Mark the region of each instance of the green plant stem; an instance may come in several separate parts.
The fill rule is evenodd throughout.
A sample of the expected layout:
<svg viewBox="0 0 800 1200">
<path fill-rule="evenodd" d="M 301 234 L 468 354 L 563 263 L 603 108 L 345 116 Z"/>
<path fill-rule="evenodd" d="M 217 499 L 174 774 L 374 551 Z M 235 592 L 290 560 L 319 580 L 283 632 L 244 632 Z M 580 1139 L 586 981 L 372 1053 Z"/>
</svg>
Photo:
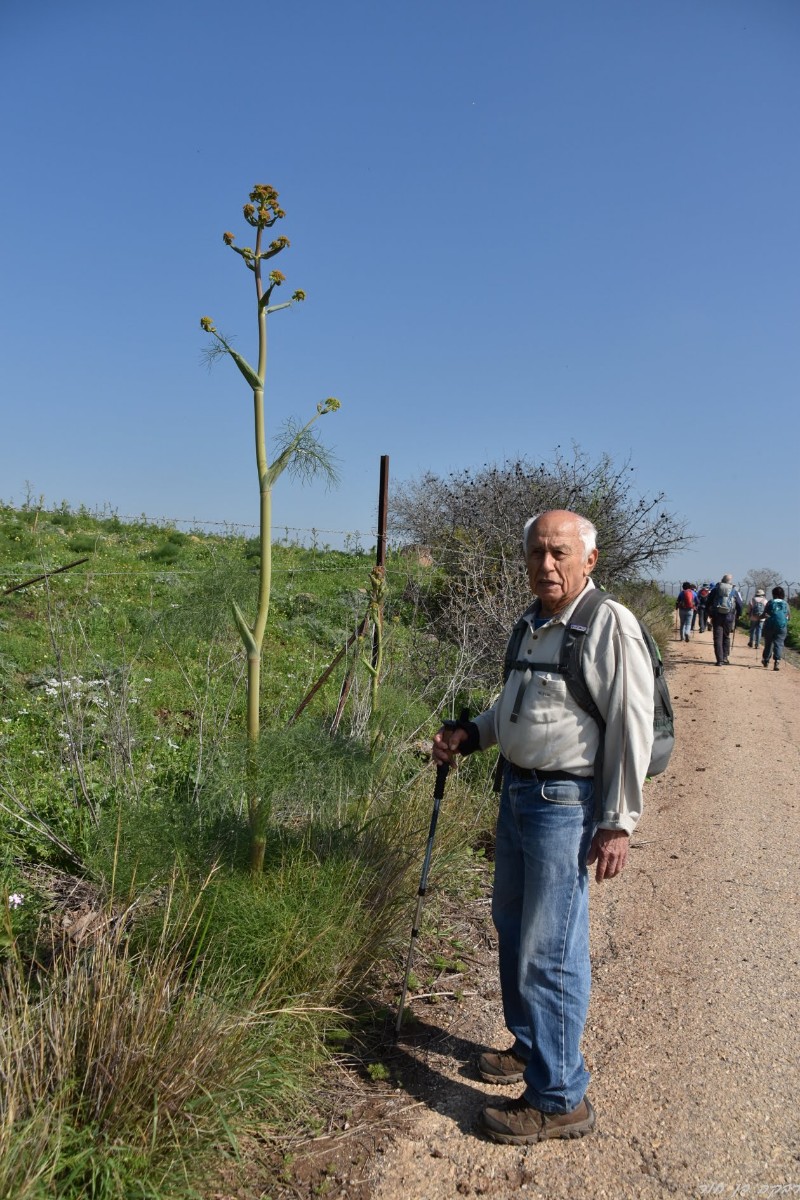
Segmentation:
<svg viewBox="0 0 800 1200">
<path fill-rule="evenodd" d="M 271 530 L 271 486 L 268 474 L 264 404 L 264 386 L 253 389 L 256 458 L 260 495 L 259 520 L 259 583 L 257 612 L 253 630 L 253 644 L 248 651 L 247 733 L 250 744 L 248 756 L 248 806 L 251 827 L 250 868 L 254 876 L 263 873 L 266 843 L 266 811 L 259 787 L 257 746 L 260 730 L 260 681 L 263 640 L 269 609 L 272 561 Z M 260 255 L 263 230 L 259 227 L 256 240 L 255 280 L 258 317 L 258 376 L 263 381 L 266 377 L 267 355 L 267 316 L 262 304 L 263 290 Z"/>
</svg>

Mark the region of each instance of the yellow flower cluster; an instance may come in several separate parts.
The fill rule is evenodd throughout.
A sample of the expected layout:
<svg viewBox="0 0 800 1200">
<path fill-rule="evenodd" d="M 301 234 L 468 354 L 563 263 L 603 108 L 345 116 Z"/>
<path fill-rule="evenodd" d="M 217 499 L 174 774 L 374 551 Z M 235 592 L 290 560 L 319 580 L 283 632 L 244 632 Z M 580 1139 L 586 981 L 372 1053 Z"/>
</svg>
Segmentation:
<svg viewBox="0 0 800 1200">
<path fill-rule="evenodd" d="M 256 184 L 250 194 L 250 203 L 244 206 L 243 212 L 246 220 L 254 226 L 265 227 L 272 225 L 276 220 L 285 216 L 285 211 L 278 205 L 278 193 L 271 185 L 263 184 Z"/>
</svg>

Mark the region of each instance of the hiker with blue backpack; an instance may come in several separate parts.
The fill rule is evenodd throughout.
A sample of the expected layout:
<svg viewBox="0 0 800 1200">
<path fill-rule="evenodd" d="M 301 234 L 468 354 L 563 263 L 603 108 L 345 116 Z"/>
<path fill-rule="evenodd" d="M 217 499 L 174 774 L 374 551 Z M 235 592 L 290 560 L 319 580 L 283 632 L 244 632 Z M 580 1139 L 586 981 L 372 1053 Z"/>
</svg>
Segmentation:
<svg viewBox="0 0 800 1200">
<path fill-rule="evenodd" d="M 474 719 L 440 729 L 433 740 L 433 760 L 451 765 L 455 756 L 499 745 L 501 793 L 496 839 L 492 915 L 498 934 L 500 980 L 505 1021 L 514 1042 L 508 1049 L 481 1053 L 476 1066 L 482 1078 L 497 1085 L 524 1083 L 523 1095 L 509 1101 L 494 1101 L 483 1109 L 480 1120 L 483 1133 L 501 1143 L 530 1144 L 551 1138 L 575 1138 L 593 1130 L 596 1114 L 585 1095 L 589 1078 L 580 1045 L 588 1009 L 591 974 L 589 950 L 588 865 L 594 864 L 597 882 L 617 876 L 626 864 L 630 836 L 641 815 L 644 777 L 665 768 L 674 739 L 671 708 L 658 653 L 648 632 L 629 610 L 595 587 L 590 577 L 598 558 L 595 526 L 576 513 L 557 509 L 530 519 L 523 529 L 523 546 L 529 582 L 535 600 L 515 625 L 506 650 L 503 688 L 495 704 Z"/>
<path fill-rule="evenodd" d="M 757 588 L 753 597 L 748 606 L 749 628 L 749 636 L 748 647 L 758 649 L 760 645 L 763 624 L 765 619 L 766 599 L 765 589 Z"/>
<path fill-rule="evenodd" d="M 764 667 L 768 668 L 771 655 L 774 660 L 774 671 L 779 670 L 788 629 L 789 619 L 789 609 L 784 590 L 781 586 L 774 586 L 772 590 L 772 599 L 768 601 L 765 607 L 765 616 L 763 632 L 763 644 L 762 662 Z"/>
<path fill-rule="evenodd" d="M 713 588 L 708 598 L 707 612 L 711 619 L 716 662 L 717 666 L 730 665 L 730 653 L 732 638 L 737 620 L 743 610 L 743 599 L 733 584 L 731 574 L 724 574 L 719 582 Z"/>
</svg>

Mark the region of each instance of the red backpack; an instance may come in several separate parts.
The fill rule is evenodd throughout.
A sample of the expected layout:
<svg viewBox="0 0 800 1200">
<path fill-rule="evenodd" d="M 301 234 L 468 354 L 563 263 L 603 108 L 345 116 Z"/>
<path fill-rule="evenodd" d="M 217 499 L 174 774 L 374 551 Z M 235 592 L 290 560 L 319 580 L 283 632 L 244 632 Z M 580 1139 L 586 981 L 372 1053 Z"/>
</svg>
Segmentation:
<svg viewBox="0 0 800 1200">
<path fill-rule="evenodd" d="M 693 592 L 689 589 L 684 589 L 680 594 L 678 601 L 679 608 L 686 610 L 689 609 L 694 609 L 695 603 Z"/>
</svg>

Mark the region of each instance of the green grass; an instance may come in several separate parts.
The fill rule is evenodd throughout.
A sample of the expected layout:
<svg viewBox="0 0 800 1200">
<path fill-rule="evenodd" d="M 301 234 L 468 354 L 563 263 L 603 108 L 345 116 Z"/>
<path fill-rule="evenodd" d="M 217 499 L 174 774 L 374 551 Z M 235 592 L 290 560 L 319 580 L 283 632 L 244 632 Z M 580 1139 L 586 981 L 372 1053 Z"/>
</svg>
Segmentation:
<svg viewBox="0 0 800 1200">
<path fill-rule="evenodd" d="M 21 904 L 0 901 L 3 1004 L 0 1020 L 0 1198 L 181 1196 L 189 1191 L 208 1147 L 241 1129 L 300 1115 L 310 1082 L 381 960 L 401 962 L 430 813 L 432 773 L 418 757 L 418 743 L 432 734 L 444 685 L 432 666 L 449 655 L 415 624 L 415 601 L 425 572 L 390 557 L 386 612 L 387 676 L 381 688 L 380 753 L 372 749 L 367 671 L 360 667 L 339 733 L 331 738 L 329 725 L 346 667 L 343 662 L 295 724 L 290 716 L 366 611 L 371 555 L 279 545 L 274 548 L 274 590 L 265 646 L 258 776 L 271 810 L 265 871 L 255 882 L 247 871 L 243 651 L 231 614 L 231 601 L 252 612 L 257 584 L 252 540 L 129 523 L 63 507 L 54 512 L 0 506 L 0 587 L 7 588 L 85 556 L 90 561 L 4 596 L 0 604 L 0 896 L 23 895 Z M 475 815 L 471 789 L 481 771 L 470 761 L 449 786 L 450 820 L 441 821 L 433 867 L 439 884 L 468 889 L 474 881 L 468 846 L 492 820 L 488 810 Z M 31 868 L 49 866 L 91 880 L 112 919 L 78 947 L 51 934 L 52 904 Z"/>
</svg>

